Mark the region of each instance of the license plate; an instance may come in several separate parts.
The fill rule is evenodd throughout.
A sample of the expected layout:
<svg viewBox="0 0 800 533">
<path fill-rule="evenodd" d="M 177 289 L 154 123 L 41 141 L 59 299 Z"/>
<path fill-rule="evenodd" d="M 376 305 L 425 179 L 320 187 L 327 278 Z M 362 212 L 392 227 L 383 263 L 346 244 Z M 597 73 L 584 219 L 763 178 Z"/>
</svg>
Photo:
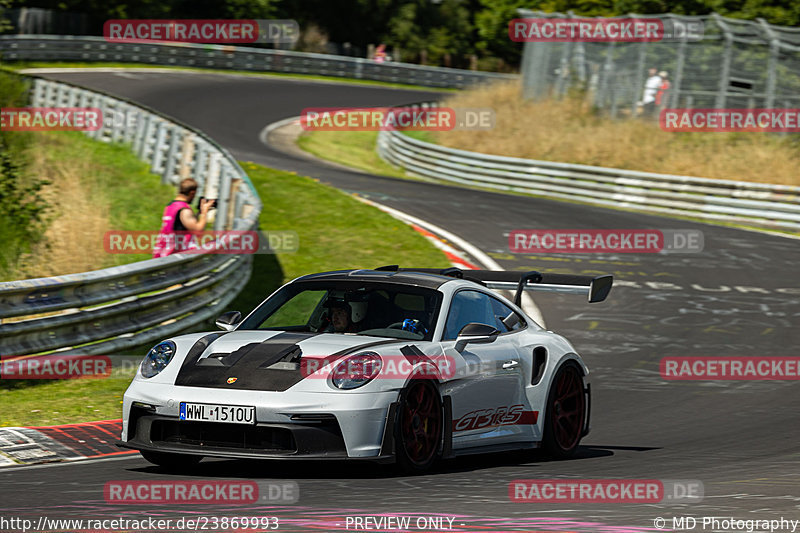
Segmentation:
<svg viewBox="0 0 800 533">
<path fill-rule="evenodd" d="M 213 404 L 205 404 L 185 402 L 180 402 L 180 420 L 249 424 L 255 424 L 255 407 L 251 406 L 236 406 Z"/>
</svg>

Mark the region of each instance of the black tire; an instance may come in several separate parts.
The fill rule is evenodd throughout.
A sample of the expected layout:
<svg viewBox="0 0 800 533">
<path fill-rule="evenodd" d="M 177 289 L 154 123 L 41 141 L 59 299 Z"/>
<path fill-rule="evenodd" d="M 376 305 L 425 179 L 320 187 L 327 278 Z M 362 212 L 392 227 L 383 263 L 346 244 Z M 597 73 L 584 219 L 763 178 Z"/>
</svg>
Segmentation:
<svg viewBox="0 0 800 533">
<path fill-rule="evenodd" d="M 399 467 L 404 473 L 415 474 L 424 472 L 431 468 L 441 456 L 444 417 L 441 398 L 434 379 L 417 379 L 410 382 L 400 395 L 395 425 L 395 456 Z"/>
<path fill-rule="evenodd" d="M 149 451 L 139 451 L 144 459 L 153 464 L 167 469 L 176 470 L 181 470 L 196 465 L 202 460 L 202 456 Z"/>
<path fill-rule="evenodd" d="M 543 432 L 542 449 L 553 458 L 560 459 L 569 458 L 575 454 L 582 438 L 586 413 L 586 399 L 584 391 L 585 387 L 581 368 L 574 362 L 568 361 L 559 368 L 554 377 L 548 395 Z"/>
</svg>

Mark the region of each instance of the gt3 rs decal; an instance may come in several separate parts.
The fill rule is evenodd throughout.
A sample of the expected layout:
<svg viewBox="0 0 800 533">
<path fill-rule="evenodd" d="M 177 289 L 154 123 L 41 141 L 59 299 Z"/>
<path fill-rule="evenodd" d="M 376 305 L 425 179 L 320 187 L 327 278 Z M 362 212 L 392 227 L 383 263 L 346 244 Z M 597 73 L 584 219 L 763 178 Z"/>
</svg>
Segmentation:
<svg viewBox="0 0 800 533">
<path fill-rule="evenodd" d="M 523 405 L 519 404 L 508 407 L 504 406 L 493 409 L 481 409 L 470 412 L 458 419 L 453 421 L 453 432 L 464 431 L 510 425 L 532 425 L 537 423 L 539 411 L 525 411 Z"/>
</svg>

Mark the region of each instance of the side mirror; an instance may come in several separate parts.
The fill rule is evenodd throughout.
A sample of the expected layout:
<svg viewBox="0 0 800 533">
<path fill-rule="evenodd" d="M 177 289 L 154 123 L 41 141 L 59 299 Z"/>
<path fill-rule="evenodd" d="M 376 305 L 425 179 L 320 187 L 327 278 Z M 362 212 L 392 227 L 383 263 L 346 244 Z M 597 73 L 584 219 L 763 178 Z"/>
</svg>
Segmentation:
<svg viewBox="0 0 800 533">
<path fill-rule="evenodd" d="M 219 316 L 215 322 L 215 325 L 219 328 L 226 331 L 232 331 L 235 327 L 241 320 L 242 316 L 241 312 L 237 311 L 229 311 Z"/>
<path fill-rule="evenodd" d="M 494 327 L 489 325 L 478 323 L 469 323 L 462 328 L 458 335 L 456 340 L 455 349 L 460 352 L 465 348 L 467 344 L 474 343 L 491 343 L 496 339 L 500 332 Z"/>
</svg>

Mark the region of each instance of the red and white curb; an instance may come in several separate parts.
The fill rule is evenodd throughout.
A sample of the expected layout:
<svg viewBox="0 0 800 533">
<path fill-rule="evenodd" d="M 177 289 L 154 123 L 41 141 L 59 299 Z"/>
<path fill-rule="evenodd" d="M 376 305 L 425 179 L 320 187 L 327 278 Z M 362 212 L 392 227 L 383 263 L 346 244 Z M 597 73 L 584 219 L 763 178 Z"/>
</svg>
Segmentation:
<svg viewBox="0 0 800 533">
<path fill-rule="evenodd" d="M 427 238 L 432 244 L 443 252 L 450 261 L 452 265 L 461 269 L 472 270 L 480 269 L 478 267 L 469 261 L 464 253 L 450 245 L 447 242 L 421 227 L 415 224 L 411 224 L 413 229 Z"/>
<path fill-rule="evenodd" d="M 37 464 L 50 462 L 73 461 L 85 459 L 106 457 L 136 453 L 131 450 L 120 450 L 115 444 L 121 433 L 121 419 L 53 426 L 37 427 L 0 427 L 0 467 Z"/>
</svg>

